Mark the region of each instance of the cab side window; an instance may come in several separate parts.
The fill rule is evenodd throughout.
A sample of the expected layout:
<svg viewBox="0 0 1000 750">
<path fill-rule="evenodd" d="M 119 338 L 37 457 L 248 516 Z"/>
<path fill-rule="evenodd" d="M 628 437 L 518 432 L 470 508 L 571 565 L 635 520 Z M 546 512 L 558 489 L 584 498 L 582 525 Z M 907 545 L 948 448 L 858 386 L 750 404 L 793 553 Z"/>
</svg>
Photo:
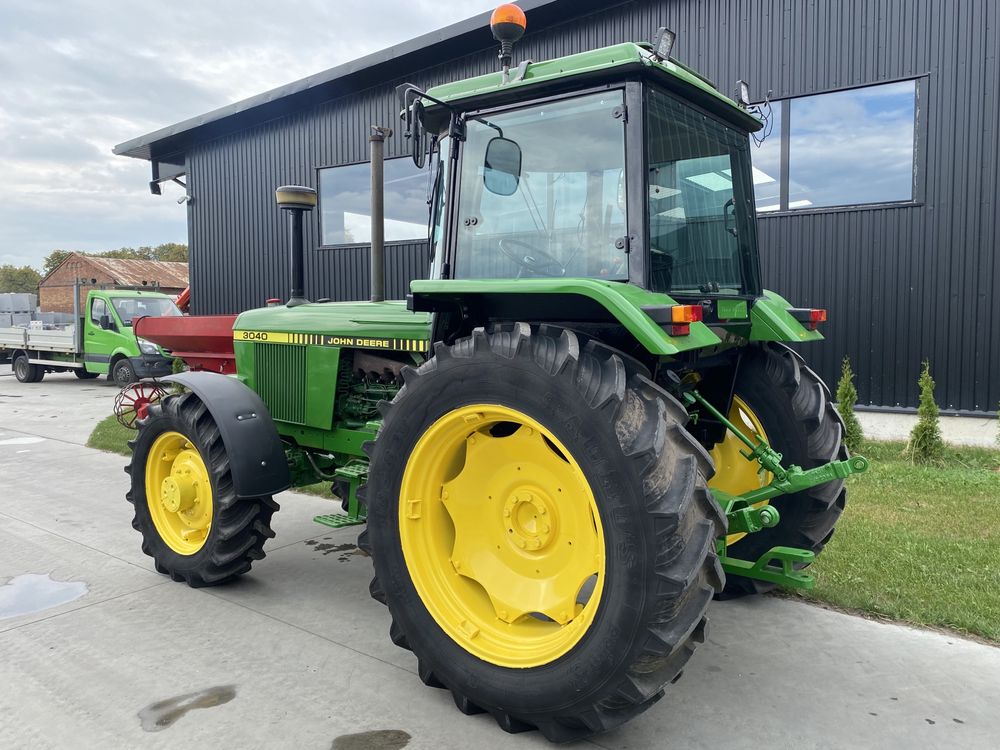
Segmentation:
<svg viewBox="0 0 1000 750">
<path fill-rule="evenodd" d="M 91 321 L 95 326 L 100 327 L 100 321 L 102 316 L 108 315 L 107 305 L 103 299 L 98 298 L 93 300 L 91 308 Z"/>
</svg>

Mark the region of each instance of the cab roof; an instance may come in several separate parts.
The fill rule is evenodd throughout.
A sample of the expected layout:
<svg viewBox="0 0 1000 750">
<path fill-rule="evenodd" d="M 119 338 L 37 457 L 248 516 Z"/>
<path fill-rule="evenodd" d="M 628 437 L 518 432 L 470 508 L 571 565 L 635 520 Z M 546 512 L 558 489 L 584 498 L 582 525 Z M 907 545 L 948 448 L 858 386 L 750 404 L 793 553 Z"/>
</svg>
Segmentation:
<svg viewBox="0 0 1000 750">
<path fill-rule="evenodd" d="M 480 107 L 501 99 L 524 98 L 532 88 L 540 90 L 562 83 L 575 83 L 577 79 L 595 79 L 624 78 L 632 74 L 638 74 L 657 82 L 717 114 L 738 127 L 751 132 L 759 130 L 762 126 L 761 122 L 731 99 L 719 92 L 712 83 L 684 65 L 673 60 L 662 61 L 654 55 L 650 45 L 628 42 L 540 62 L 527 64 L 523 77 L 504 84 L 501 71 L 448 83 L 429 89 L 428 95 L 462 109 Z M 511 78 L 516 73 L 512 67 Z"/>
</svg>

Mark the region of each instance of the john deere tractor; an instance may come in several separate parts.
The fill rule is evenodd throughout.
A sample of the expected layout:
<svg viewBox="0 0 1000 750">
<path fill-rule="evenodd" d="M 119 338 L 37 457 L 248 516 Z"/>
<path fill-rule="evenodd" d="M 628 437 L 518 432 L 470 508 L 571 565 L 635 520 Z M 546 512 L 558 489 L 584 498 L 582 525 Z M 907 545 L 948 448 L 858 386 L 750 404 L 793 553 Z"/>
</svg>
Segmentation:
<svg viewBox="0 0 1000 750">
<path fill-rule="evenodd" d="M 366 523 L 357 544 L 375 563 L 370 595 L 389 608 L 391 641 L 415 654 L 421 681 L 450 691 L 462 713 L 490 712 L 507 732 L 536 728 L 554 742 L 577 739 L 621 725 L 656 702 L 706 636 L 706 611 L 713 599 L 813 584 L 806 568 L 827 543 L 845 504 L 844 479 L 868 466 L 864 458 L 848 456 L 828 388 L 789 345 L 820 340 L 825 310 L 800 309 L 761 285 L 748 135 L 762 126 L 750 110 L 668 55 L 672 35 L 663 29 L 654 43 L 626 43 L 542 62 L 512 63 L 512 48 L 525 27 L 517 6 L 501 6 L 493 16 L 502 70 L 424 91 L 406 84 L 398 92 L 415 162 L 432 170 L 429 279 L 413 281 L 406 301 L 380 301 L 380 193 L 375 196 L 373 301 L 311 303 L 303 298 L 301 226 L 317 196 L 308 186 L 279 187 L 276 202 L 290 214 L 292 290 L 288 304 L 245 311 L 233 326 L 237 376 L 190 372 L 166 378 L 183 388 L 149 407 L 133 447 L 130 493 L 135 525 L 158 571 L 193 586 L 219 585 L 246 573 L 264 554 L 279 491 L 329 481 L 344 510 L 316 519 L 332 527 Z"/>
</svg>

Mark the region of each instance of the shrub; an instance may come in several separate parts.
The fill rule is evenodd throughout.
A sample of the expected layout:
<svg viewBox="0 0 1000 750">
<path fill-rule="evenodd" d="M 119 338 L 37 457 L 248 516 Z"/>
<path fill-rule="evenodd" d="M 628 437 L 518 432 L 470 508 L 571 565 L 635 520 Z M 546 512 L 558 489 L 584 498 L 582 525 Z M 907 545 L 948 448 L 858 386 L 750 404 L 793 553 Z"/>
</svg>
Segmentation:
<svg viewBox="0 0 1000 750">
<path fill-rule="evenodd" d="M 844 423 L 844 441 L 848 449 L 852 453 L 858 452 L 861 448 L 864 436 L 862 428 L 855 414 L 854 409 L 858 396 L 856 389 L 853 382 L 854 376 L 850 363 L 849 358 L 845 356 L 842 362 L 842 371 L 836 393 L 838 409 Z"/>
<path fill-rule="evenodd" d="M 943 459 L 944 445 L 941 435 L 939 420 L 939 409 L 934 399 L 934 381 L 930 373 L 929 361 L 925 360 L 918 383 L 920 391 L 918 411 L 919 420 L 911 432 L 906 451 L 913 463 L 930 464 L 938 463 Z"/>
</svg>

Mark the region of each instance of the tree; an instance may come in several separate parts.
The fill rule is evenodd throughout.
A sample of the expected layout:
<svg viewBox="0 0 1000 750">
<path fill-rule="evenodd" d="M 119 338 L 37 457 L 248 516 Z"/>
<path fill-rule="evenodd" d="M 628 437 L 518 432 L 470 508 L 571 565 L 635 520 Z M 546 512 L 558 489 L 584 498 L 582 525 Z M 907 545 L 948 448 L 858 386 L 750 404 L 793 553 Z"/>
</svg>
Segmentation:
<svg viewBox="0 0 1000 750">
<path fill-rule="evenodd" d="M 0 266 L 0 293 L 16 292 L 25 293 L 37 293 L 38 286 L 41 276 L 38 271 L 29 266 L 16 267 L 9 264 Z"/>
<path fill-rule="evenodd" d="M 183 262 L 188 262 L 189 258 L 189 250 L 187 244 L 171 243 L 165 243 L 153 248 L 153 255 L 155 259 L 160 261 Z"/>
<path fill-rule="evenodd" d="M 65 260 L 71 253 L 70 251 L 55 249 L 44 258 L 42 273 L 47 276 L 49 274 Z"/>
<path fill-rule="evenodd" d="M 918 411 L 919 419 L 911 432 L 906 451 L 914 463 L 929 464 L 940 463 L 944 455 L 944 443 L 940 432 L 939 409 L 934 398 L 935 383 L 930 373 L 929 361 L 925 359 L 918 383 L 920 391 Z"/>
<path fill-rule="evenodd" d="M 845 356 L 842 362 L 842 373 L 838 385 L 836 394 L 838 405 L 838 410 L 844 422 L 844 441 L 849 451 L 853 453 L 860 451 L 864 437 L 862 428 L 854 412 L 854 407 L 857 401 L 857 392 L 853 382 L 854 377 L 849 358 Z"/>
</svg>

